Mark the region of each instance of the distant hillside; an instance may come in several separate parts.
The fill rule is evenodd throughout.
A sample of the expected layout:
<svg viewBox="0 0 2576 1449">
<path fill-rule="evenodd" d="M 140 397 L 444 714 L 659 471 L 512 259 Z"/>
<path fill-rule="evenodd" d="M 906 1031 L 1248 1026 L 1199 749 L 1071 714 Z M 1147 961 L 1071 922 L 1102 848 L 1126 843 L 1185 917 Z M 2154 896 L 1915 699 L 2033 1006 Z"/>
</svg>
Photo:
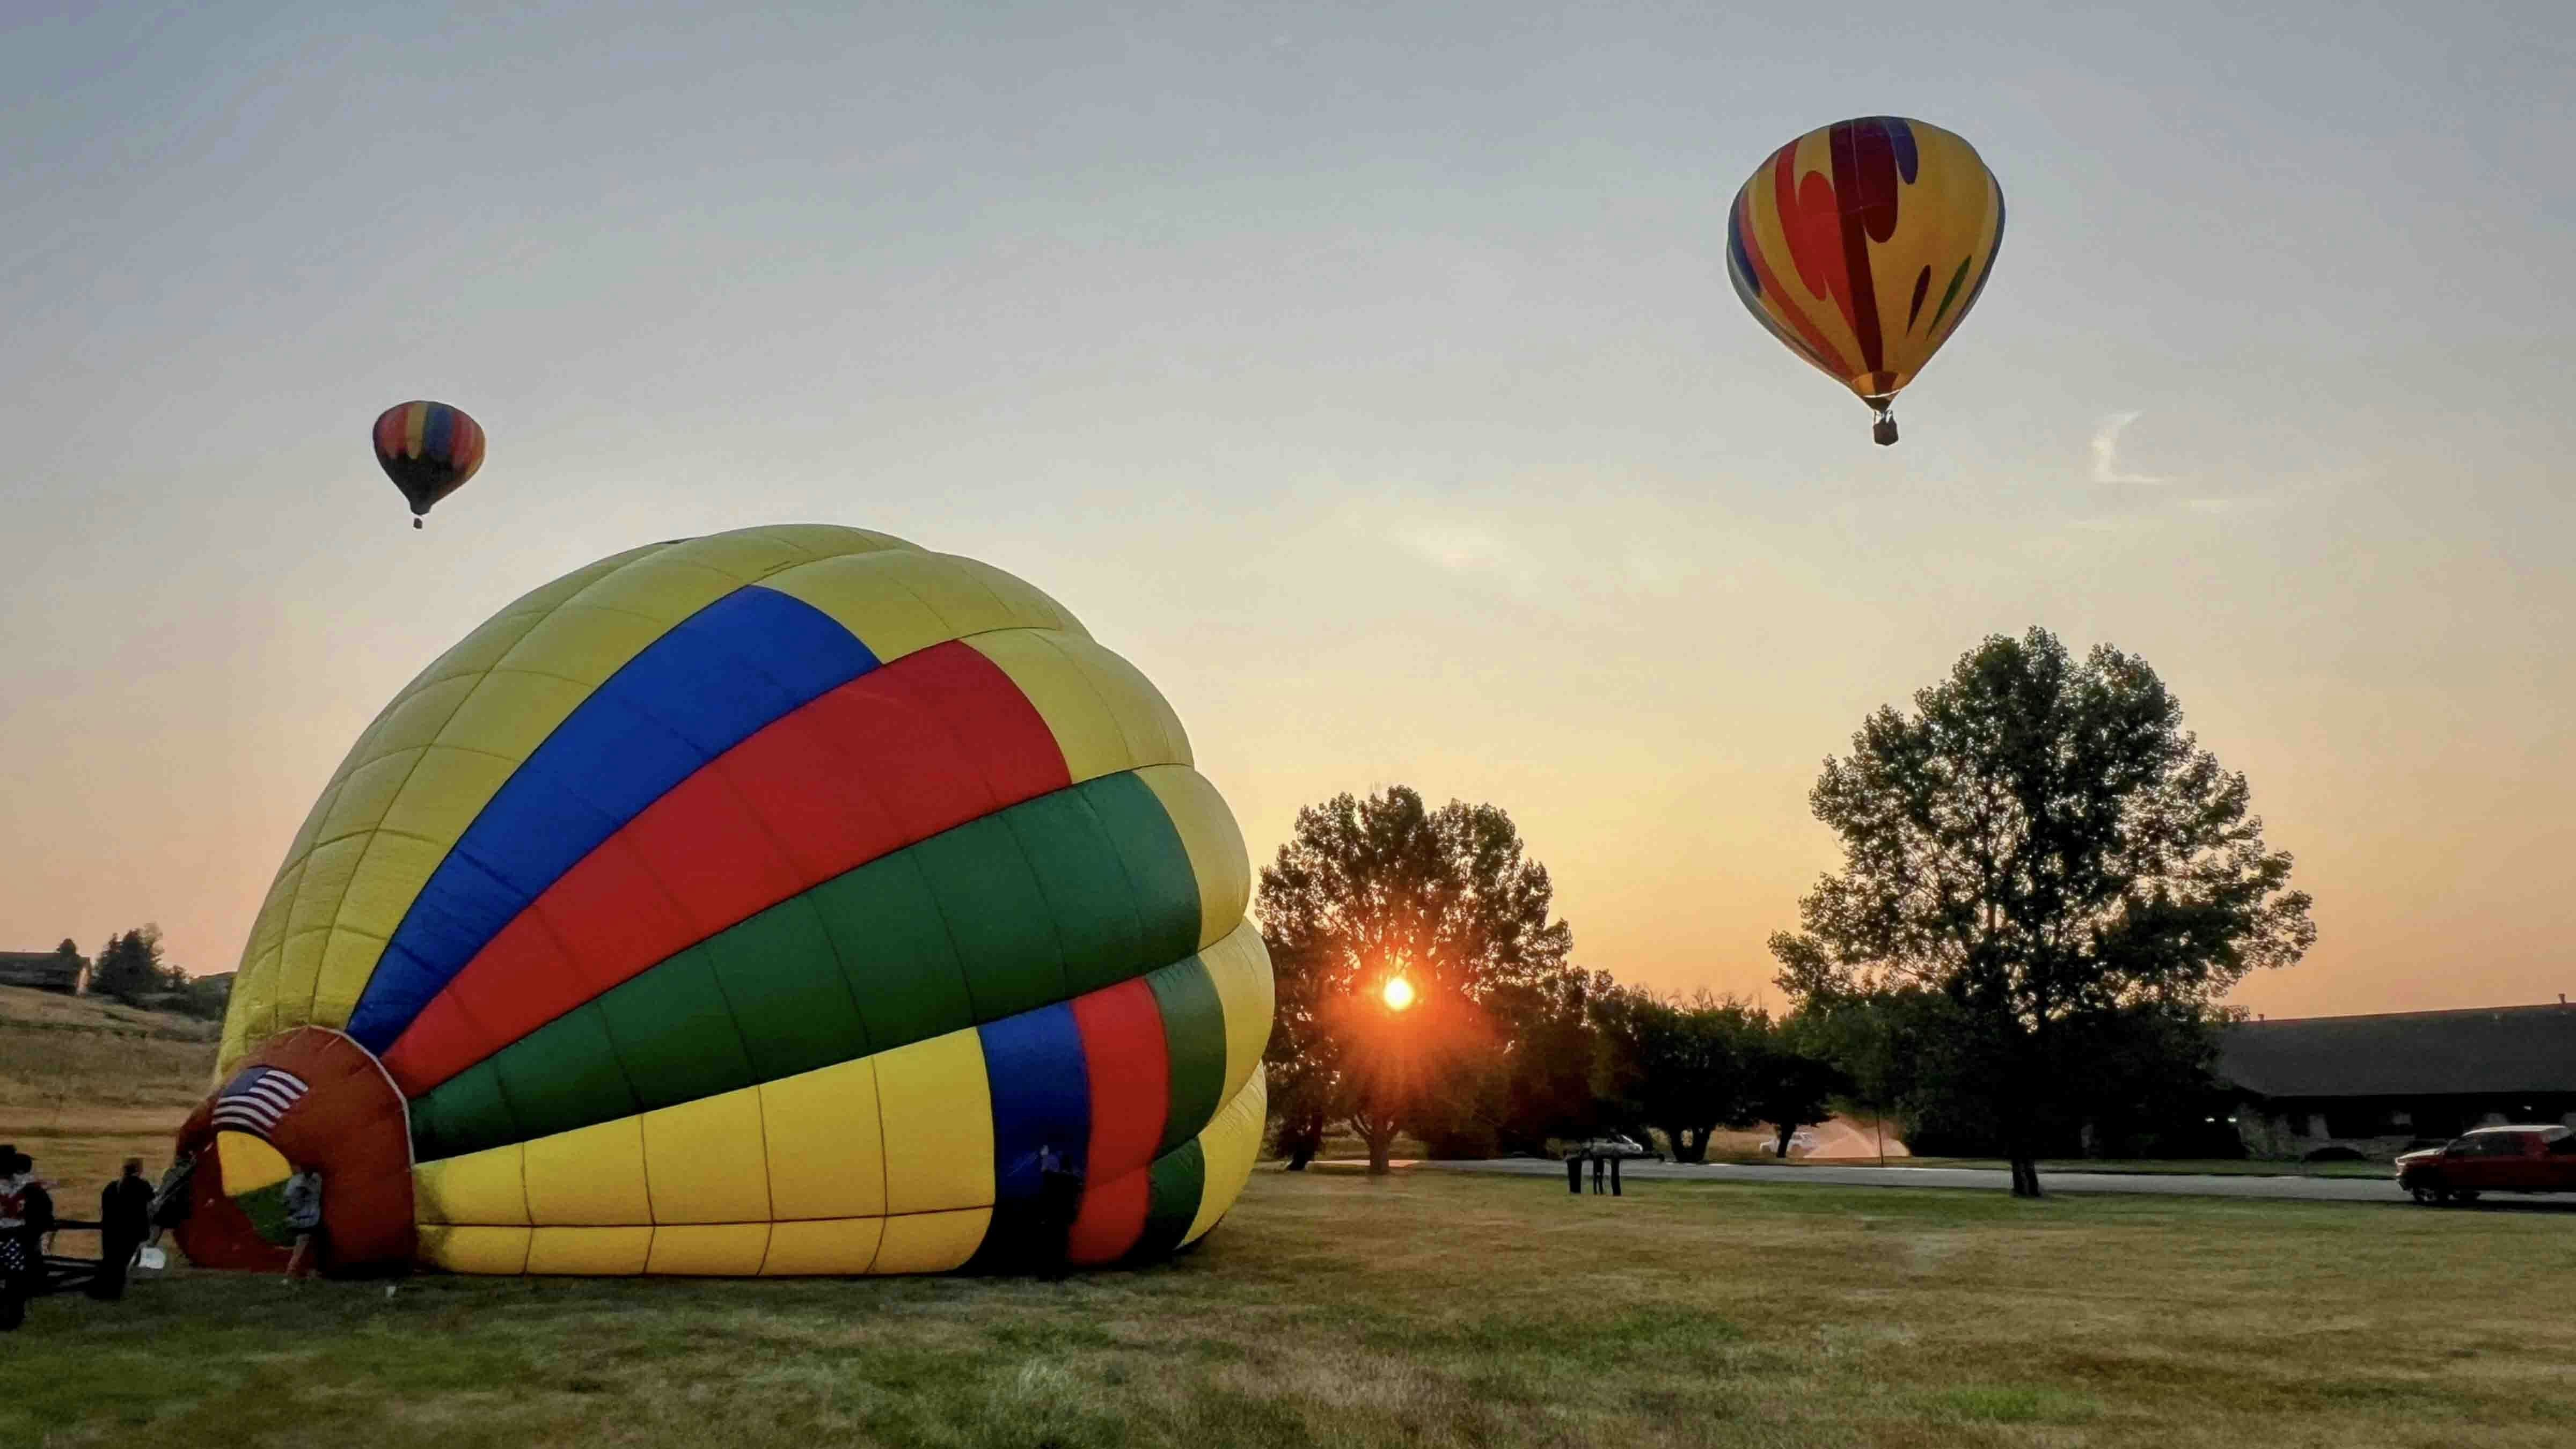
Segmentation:
<svg viewBox="0 0 2576 1449">
<path fill-rule="evenodd" d="M 58 1182 L 84 1203 L 124 1155 L 142 1156 L 153 1173 L 166 1161 L 171 1133 L 209 1089 L 220 1028 L 213 1022 L 129 1007 L 109 1000 L 0 987 L 0 1142 L 14 1142 L 38 1158 L 39 1173 Z"/>
<path fill-rule="evenodd" d="M 0 1029 L 55 1029 L 89 1031 L 173 1041 L 214 1042 L 220 1039 L 220 1023 L 172 1013 L 135 1008 L 100 996 L 75 997 L 26 988 L 0 986 Z"/>
</svg>

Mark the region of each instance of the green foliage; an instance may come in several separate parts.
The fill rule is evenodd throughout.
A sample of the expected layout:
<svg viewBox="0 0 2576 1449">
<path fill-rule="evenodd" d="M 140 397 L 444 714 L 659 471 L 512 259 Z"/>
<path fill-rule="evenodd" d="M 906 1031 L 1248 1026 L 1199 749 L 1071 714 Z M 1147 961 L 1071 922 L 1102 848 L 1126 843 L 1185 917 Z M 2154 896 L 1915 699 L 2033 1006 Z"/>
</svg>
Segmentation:
<svg viewBox="0 0 2576 1449">
<path fill-rule="evenodd" d="M 1743 1002 L 1715 997 L 1704 990 L 1689 998 L 1664 998 L 1628 989 L 1606 1004 L 1601 1017 L 1612 1063 L 1613 1091 L 1622 1115 L 1664 1133 L 1676 1161 L 1704 1161 L 1708 1136 L 1719 1127 L 1743 1127 L 1758 1119 L 1754 1107 L 1770 1024 L 1766 1016 Z"/>
<path fill-rule="evenodd" d="M 1985 1117 L 2016 1167 L 2016 1191 L 2037 1192 L 2032 1161 L 2050 1119 L 2063 1119 L 2102 1071 L 2106 1042 L 2136 1049 L 2159 1038 L 2185 1053 L 2225 992 L 2252 970 L 2293 964 L 2315 939 L 2307 894 L 2289 888 L 2290 855 L 2266 849 L 2244 776 L 2226 773 L 2183 727 L 2180 708 L 2145 662 L 2103 645 L 2079 663 L 2044 629 L 2017 639 L 1995 636 L 1961 658 L 1947 680 L 1916 693 L 1912 715 L 1885 707 L 1864 722 L 1848 759 L 1828 759 L 1810 802 L 1841 839 L 1846 863 L 1801 900 L 1802 932 L 1772 938 L 1782 988 L 1811 1012 L 1866 998 L 1886 1005 L 1885 1029 L 1910 1038 L 1907 1090 Z M 1899 1052 L 1884 1042 L 1852 1058 L 1856 1084 L 1888 1093 Z"/>
<path fill-rule="evenodd" d="M 187 986 L 187 976 L 166 961 L 158 924 L 149 924 L 109 938 L 97 957 L 91 977 L 91 992 L 134 1004 Z"/>
<path fill-rule="evenodd" d="M 1849 1091 L 1849 1077 L 1808 1045 L 1793 1019 L 1775 1026 L 1764 1020 L 1763 1030 L 1754 1043 L 1748 1075 L 1751 1089 L 1746 1106 L 1750 1119 L 1771 1123 L 1776 1133 L 1774 1154 L 1785 1158 L 1796 1129 L 1826 1121 L 1833 1115 L 1832 1099 Z"/>
</svg>

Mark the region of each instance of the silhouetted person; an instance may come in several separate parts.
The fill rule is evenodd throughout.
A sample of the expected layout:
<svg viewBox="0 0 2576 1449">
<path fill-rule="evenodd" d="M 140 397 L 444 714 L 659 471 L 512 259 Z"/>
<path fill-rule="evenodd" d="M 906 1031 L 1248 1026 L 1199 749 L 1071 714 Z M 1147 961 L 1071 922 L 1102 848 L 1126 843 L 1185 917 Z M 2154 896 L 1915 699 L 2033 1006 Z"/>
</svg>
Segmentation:
<svg viewBox="0 0 2576 1449">
<path fill-rule="evenodd" d="M 179 1156 L 165 1172 L 151 1199 L 149 1233 L 146 1239 L 147 1244 L 156 1244 L 164 1230 L 173 1229 L 188 1217 L 192 1208 L 190 1185 L 196 1165 L 196 1155 L 192 1153 Z"/>
<path fill-rule="evenodd" d="M 126 1159 L 121 1176 L 102 1189 L 99 1216 L 101 1244 L 101 1262 L 88 1290 L 92 1298 L 114 1300 L 122 1297 L 130 1264 L 150 1231 L 151 1205 L 155 1195 L 153 1185 L 143 1177 L 141 1158 Z"/>
<path fill-rule="evenodd" d="M 49 1276 L 44 1257 L 46 1242 L 57 1229 L 57 1213 L 47 1184 L 34 1176 L 34 1162 L 22 1151 L 15 1158 L 21 1180 L 18 1215 L 24 1220 L 21 1228 L 27 1297 L 39 1296 L 44 1292 Z"/>
<path fill-rule="evenodd" d="M 1579 1150 L 1568 1150 L 1565 1155 L 1566 1172 L 1570 1194 L 1580 1195 L 1582 1191 L 1582 1173 L 1585 1154 Z"/>
<path fill-rule="evenodd" d="M 25 1236 L 24 1197 L 26 1174 L 32 1165 L 15 1150 L 14 1144 L 0 1144 L 0 1332 L 13 1331 L 24 1321 L 26 1301 L 33 1291 L 30 1277 L 29 1246 Z"/>
<path fill-rule="evenodd" d="M 1621 1186 L 1621 1158 L 1615 1155 L 1609 1161 L 1609 1175 L 1611 1196 L 1622 1195 Z"/>
<path fill-rule="evenodd" d="M 1044 1145 L 1038 1154 L 1039 1184 L 1036 1247 L 1041 1271 L 1049 1278 L 1062 1278 L 1069 1264 L 1070 1233 L 1078 1212 L 1083 1179 L 1079 1170 L 1071 1167 L 1050 1145 Z"/>
<path fill-rule="evenodd" d="M 285 1222 L 296 1237 L 286 1276 L 291 1281 L 301 1281 L 312 1272 L 325 1249 L 323 1221 L 323 1178 L 318 1166 L 299 1166 L 288 1180 L 285 1190 Z"/>
<path fill-rule="evenodd" d="M 1604 1194 L 1608 1163 L 1605 1157 L 1595 1153 L 1591 1158 L 1591 1182 L 1592 1192 L 1596 1195 Z"/>
</svg>

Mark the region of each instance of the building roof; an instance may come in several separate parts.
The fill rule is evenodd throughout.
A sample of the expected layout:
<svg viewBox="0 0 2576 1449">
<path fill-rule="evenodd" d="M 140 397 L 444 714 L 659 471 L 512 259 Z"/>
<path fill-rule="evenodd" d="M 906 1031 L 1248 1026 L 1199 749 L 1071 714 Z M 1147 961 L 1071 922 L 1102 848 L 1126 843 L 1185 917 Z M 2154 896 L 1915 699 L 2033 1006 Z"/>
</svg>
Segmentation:
<svg viewBox="0 0 2576 1449">
<path fill-rule="evenodd" d="M 50 951 L 40 952 L 0 951 L 0 983 L 17 984 L 33 981 L 73 981 L 90 965 L 85 959 L 61 957 Z"/>
<path fill-rule="evenodd" d="M 2576 1005 L 2549 1005 L 2242 1022 L 2222 1028 L 2217 1076 L 2246 1090 L 2272 1098 L 2397 1097 L 2576 1092 Z"/>
</svg>

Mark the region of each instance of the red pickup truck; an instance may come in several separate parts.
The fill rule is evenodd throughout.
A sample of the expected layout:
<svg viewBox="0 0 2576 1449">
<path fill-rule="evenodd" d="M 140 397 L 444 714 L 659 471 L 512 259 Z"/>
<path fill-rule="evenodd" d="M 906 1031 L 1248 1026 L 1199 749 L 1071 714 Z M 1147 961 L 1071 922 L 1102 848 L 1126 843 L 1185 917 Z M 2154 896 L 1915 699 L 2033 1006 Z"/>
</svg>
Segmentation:
<svg viewBox="0 0 2576 1449">
<path fill-rule="evenodd" d="M 2484 1192 L 2576 1192 L 2576 1129 L 2561 1125 L 2500 1126 L 2477 1129 L 2440 1148 L 2407 1153 L 2396 1158 L 2398 1183 L 2421 1204 L 2472 1203 Z"/>
</svg>

